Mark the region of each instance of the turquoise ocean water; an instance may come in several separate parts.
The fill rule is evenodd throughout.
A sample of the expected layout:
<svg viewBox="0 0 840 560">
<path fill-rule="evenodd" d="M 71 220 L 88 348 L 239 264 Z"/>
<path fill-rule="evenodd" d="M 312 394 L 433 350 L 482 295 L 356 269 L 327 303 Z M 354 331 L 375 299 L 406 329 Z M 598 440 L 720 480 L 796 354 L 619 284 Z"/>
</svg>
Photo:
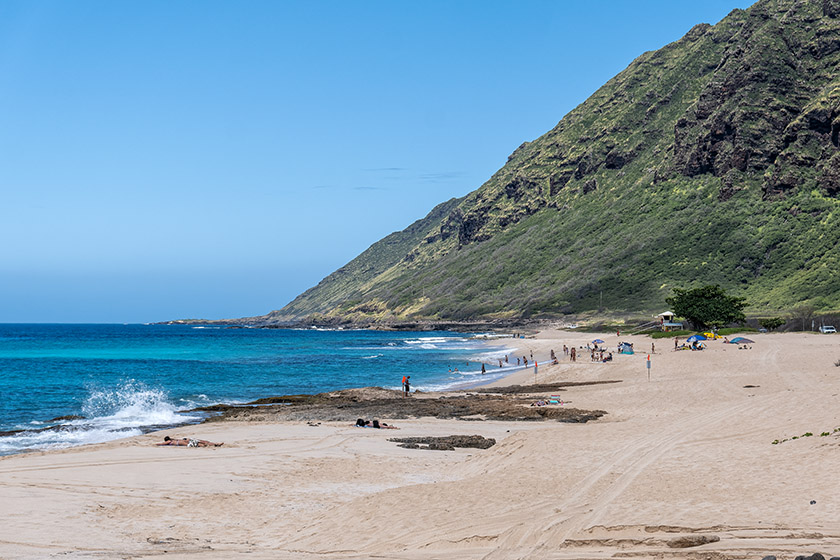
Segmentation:
<svg viewBox="0 0 840 560">
<path fill-rule="evenodd" d="M 512 351 L 512 340 L 500 339 L 488 344 L 496 336 L 437 332 L 392 332 L 357 330 L 230 329 L 210 326 L 168 325 L 70 325 L 0 324 L 0 455 L 105 441 L 201 420 L 201 414 L 178 412 L 214 403 L 239 403 L 276 395 L 319 392 L 352 387 L 377 386 L 399 388 L 402 375 L 410 373 L 415 389 L 437 390 L 491 381 L 508 374 L 516 367 L 498 368 L 498 358 Z M 487 375 L 481 375 L 481 361 L 487 362 Z"/>
</svg>

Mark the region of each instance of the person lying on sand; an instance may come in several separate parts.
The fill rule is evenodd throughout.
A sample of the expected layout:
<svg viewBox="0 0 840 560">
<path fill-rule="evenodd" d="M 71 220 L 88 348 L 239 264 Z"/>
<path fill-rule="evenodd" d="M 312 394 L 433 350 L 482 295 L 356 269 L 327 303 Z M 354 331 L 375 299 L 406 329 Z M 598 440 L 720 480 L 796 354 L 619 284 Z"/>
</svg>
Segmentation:
<svg viewBox="0 0 840 560">
<path fill-rule="evenodd" d="M 562 405 L 567 404 L 562 400 L 554 398 L 550 398 L 552 399 L 540 400 L 536 401 L 529 406 L 534 407 L 539 407 L 546 406 L 554 404 L 558 405 Z"/>
<path fill-rule="evenodd" d="M 396 427 L 383 422 L 381 423 L 377 420 L 370 421 L 359 418 L 356 422 L 355 427 L 371 428 L 382 429 L 400 429 Z"/>
<path fill-rule="evenodd" d="M 197 447 L 219 447 L 225 444 L 223 443 L 216 443 L 204 440 L 189 438 L 185 438 L 173 439 L 166 435 L 163 442 L 155 444 L 161 446 L 174 446 Z"/>
</svg>

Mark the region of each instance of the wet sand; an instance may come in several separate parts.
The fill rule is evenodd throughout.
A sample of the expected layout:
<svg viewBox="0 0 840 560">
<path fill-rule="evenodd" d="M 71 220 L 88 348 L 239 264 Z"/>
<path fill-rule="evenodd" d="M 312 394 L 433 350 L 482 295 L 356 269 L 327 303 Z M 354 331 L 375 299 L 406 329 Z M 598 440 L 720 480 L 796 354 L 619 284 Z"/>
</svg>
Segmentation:
<svg viewBox="0 0 840 560">
<path fill-rule="evenodd" d="M 573 365 L 562 356 L 562 343 L 581 346 L 597 335 L 545 330 L 535 338 L 517 340 L 522 353 L 540 360 L 537 384 L 586 383 L 581 385 L 495 395 L 479 390 L 457 395 L 419 394 L 418 399 L 494 398 L 506 410 L 522 409 L 529 420 L 484 420 L 480 410 L 454 418 L 385 416 L 379 417 L 401 430 L 357 429 L 337 413 L 355 415 L 342 402 L 331 411 L 282 419 L 268 408 L 250 416 L 234 414 L 227 420 L 73 449 L 0 458 L 0 558 L 64 558 L 393 558 L 402 559 L 461 558 L 760 558 L 769 553 L 784 559 L 813 552 L 840 555 L 840 430 L 840 366 L 840 338 L 832 335 L 778 334 L 750 335 L 756 342 L 750 351 L 711 341 L 708 350 L 672 352 L 672 340 L 657 341 L 649 380 L 645 360 L 651 341 L 648 337 L 620 337 L 635 343 L 636 356 L 618 356 L 609 364 L 591 363 L 585 354 Z M 476 434 L 497 441 L 488 449 L 462 448 L 446 451 L 400 448 L 389 437 L 438 437 Z M 529 404 L 555 393 L 565 404 L 538 408 L 605 412 L 604 416 L 586 422 L 558 421 L 563 415 L 534 419 Z M 166 435 L 225 441 L 225 447 L 189 449 L 153 446 Z M 532 367 L 493 385 L 534 383 Z M 544 366 L 551 348 L 557 351 L 560 365 Z M 598 335 L 613 349 L 618 340 L 614 333 Z"/>
</svg>

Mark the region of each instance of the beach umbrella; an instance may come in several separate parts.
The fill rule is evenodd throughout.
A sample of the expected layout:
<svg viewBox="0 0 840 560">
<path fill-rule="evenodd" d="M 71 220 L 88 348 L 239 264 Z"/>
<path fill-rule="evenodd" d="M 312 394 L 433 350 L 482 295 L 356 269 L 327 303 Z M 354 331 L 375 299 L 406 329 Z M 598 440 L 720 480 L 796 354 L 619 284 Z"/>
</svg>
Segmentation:
<svg viewBox="0 0 840 560">
<path fill-rule="evenodd" d="M 685 341 L 689 343 L 690 343 L 698 341 L 707 340 L 707 339 L 704 335 L 700 334 L 696 335 L 694 335 L 690 337 Z"/>
<path fill-rule="evenodd" d="M 739 344 L 745 344 L 749 343 L 750 344 L 754 343 L 754 341 L 750 339 L 742 337 L 736 337 L 731 340 L 732 343 Z"/>
<path fill-rule="evenodd" d="M 599 344 L 604 343 L 604 340 L 599 339 L 595 339 L 594 341 L 593 339 L 593 343 Z"/>
</svg>

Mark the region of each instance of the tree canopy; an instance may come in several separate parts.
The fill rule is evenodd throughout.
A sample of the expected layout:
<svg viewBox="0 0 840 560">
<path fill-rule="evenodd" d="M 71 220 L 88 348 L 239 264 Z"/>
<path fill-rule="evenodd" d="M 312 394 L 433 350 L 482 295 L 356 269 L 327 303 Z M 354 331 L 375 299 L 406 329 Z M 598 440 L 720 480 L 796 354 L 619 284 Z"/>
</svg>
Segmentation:
<svg viewBox="0 0 840 560">
<path fill-rule="evenodd" d="M 786 320 L 780 317 L 774 317 L 770 318 L 759 319 L 759 325 L 769 330 L 773 330 L 780 327 L 786 323 Z"/>
<path fill-rule="evenodd" d="M 746 319 L 743 310 L 746 304 L 745 298 L 727 295 L 719 285 L 707 285 L 702 287 L 687 290 L 675 288 L 673 297 L 667 298 L 666 302 L 670 305 L 677 316 L 685 318 L 697 329 L 705 329 L 711 327 L 721 327 L 731 323 L 743 323 Z"/>
</svg>

